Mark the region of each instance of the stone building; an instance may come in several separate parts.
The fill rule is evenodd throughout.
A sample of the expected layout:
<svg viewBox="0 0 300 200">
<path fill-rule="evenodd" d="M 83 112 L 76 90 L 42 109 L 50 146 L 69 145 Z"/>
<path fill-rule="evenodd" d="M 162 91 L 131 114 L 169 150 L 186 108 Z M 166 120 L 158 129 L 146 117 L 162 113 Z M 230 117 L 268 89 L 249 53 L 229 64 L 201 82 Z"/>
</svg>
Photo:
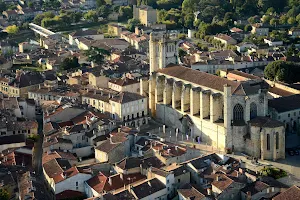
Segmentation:
<svg viewBox="0 0 300 200">
<path fill-rule="evenodd" d="M 177 128 L 188 135 L 195 141 L 211 145 L 221 150 L 233 150 L 242 151 L 256 157 L 260 157 L 264 159 L 276 159 L 285 157 L 285 133 L 284 126 L 281 122 L 265 117 L 268 113 L 267 89 L 261 83 L 253 81 L 243 82 L 238 82 L 225 79 L 220 77 L 177 65 L 171 67 L 171 63 L 176 60 L 176 53 L 171 56 L 166 56 L 167 50 L 176 48 L 176 43 L 160 43 L 157 45 L 152 35 L 150 42 L 150 67 L 151 75 L 149 81 L 149 88 L 142 82 L 141 87 L 141 91 L 149 90 L 149 107 L 152 115 L 170 127 Z M 156 46 L 161 46 L 156 51 Z M 172 48 L 165 47 L 174 45 Z M 161 36 L 164 41 L 165 36 Z"/>
</svg>

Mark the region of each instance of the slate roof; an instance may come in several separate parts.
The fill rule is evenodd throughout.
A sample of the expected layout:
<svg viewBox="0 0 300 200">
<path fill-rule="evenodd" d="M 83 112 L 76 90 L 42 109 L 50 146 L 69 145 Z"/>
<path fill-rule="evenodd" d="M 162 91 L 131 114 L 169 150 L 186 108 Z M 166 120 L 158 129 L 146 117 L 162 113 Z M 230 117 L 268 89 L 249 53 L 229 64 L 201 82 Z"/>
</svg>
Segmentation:
<svg viewBox="0 0 300 200">
<path fill-rule="evenodd" d="M 82 198 L 86 195 L 83 193 L 78 191 L 70 190 L 64 190 L 64 191 L 59 193 L 55 195 L 55 199 L 58 200 L 72 199 L 75 198 L 73 199 L 78 198 Z"/>
<path fill-rule="evenodd" d="M 136 93 L 126 92 L 122 92 L 117 95 L 115 95 L 112 99 L 111 97 L 111 101 L 113 101 L 123 104 L 121 103 L 126 103 L 139 100 L 141 99 L 145 99 L 145 97 Z"/>
<path fill-rule="evenodd" d="M 72 36 L 75 37 L 87 36 L 91 35 L 95 35 L 99 34 L 97 32 L 97 30 L 89 29 L 84 31 L 82 30 L 75 31 L 69 34 Z"/>
<path fill-rule="evenodd" d="M 270 99 L 268 104 L 269 106 L 269 107 L 273 108 L 278 112 L 280 113 L 294 110 L 299 109 L 300 109 L 300 94 L 295 94 L 297 95 L 293 95 L 279 98 L 271 99 Z"/>
<path fill-rule="evenodd" d="M 165 166 L 165 164 L 160 161 L 156 156 L 152 156 L 154 157 L 149 157 L 142 160 L 142 166 L 144 169 L 148 169 L 150 167 L 161 168 Z"/>
<path fill-rule="evenodd" d="M 269 128 L 273 128 L 283 126 L 285 125 L 281 122 L 267 117 L 257 117 L 249 121 L 250 125 L 253 126 L 264 128 L 263 127 Z"/>
<path fill-rule="evenodd" d="M 134 168 L 140 167 L 141 161 L 142 163 L 141 159 L 134 157 L 128 157 L 130 158 L 125 158 L 117 164 L 118 167 L 124 170 L 126 170 Z"/>
<path fill-rule="evenodd" d="M 127 78 L 114 78 L 112 79 L 108 82 L 121 86 L 125 86 L 133 84 L 140 83 L 136 80 Z"/>
<path fill-rule="evenodd" d="M 150 180 L 148 180 L 140 184 L 133 187 L 132 190 L 139 200 L 153 194 L 162 190 L 166 188 L 166 186 L 160 181 L 156 178 Z"/>
<path fill-rule="evenodd" d="M 20 143 L 24 142 L 25 144 L 26 139 L 24 135 L 23 134 L 19 134 L 17 135 L 5 136 L 1 137 L 0 141 L 0 145 L 11 144 L 16 143 Z"/>
<path fill-rule="evenodd" d="M 239 84 L 239 83 L 217 76 L 203 72 L 196 70 L 191 69 L 186 67 L 180 66 L 176 65 L 178 66 L 172 66 L 162 69 L 158 70 L 158 73 L 162 74 L 166 74 L 166 75 L 175 77 L 198 85 L 203 86 L 217 90 L 223 92 L 224 90 L 224 85 L 227 84 L 232 87 L 232 92 Z"/>
</svg>

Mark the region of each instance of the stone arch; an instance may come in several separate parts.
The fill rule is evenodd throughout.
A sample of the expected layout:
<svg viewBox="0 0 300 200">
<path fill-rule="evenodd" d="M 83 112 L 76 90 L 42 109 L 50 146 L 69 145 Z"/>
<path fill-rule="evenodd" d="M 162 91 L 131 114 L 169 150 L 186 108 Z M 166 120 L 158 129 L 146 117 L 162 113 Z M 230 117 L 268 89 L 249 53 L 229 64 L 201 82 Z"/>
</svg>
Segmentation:
<svg viewBox="0 0 300 200">
<path fill-rule="evenodd" d="M 250 119 L 256 118 L 257 116 L 257 107 L 256 103 L 252 102 L 250 105 Z"/>
<path fill-rule="evenodd" d="M 234 106 L 233 113 L 233 120 L 236 121 L 244 121 L 244 110 L 242 105 L 241 104 L 237 104 Z"/>
</svg>

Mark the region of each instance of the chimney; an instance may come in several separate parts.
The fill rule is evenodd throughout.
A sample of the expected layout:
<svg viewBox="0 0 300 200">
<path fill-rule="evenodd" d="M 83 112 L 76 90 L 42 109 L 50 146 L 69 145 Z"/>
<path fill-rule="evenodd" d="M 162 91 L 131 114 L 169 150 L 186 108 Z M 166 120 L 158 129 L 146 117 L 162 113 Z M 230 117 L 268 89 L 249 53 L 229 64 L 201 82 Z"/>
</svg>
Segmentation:
<svg viewBox="0 0 300 200">
<path fill-rule="evenodd" d="M 207 188 L 207 195 L 210 196 L 211 194 L 211 188 Z"/>
<path fill-rule="evenodd" d="M 94 90 L 94 95 L 96 95 L 96 90 Z"/>
<path fill-rule="evenodd" d="M 249 190 L 246 194 L 247 198 L 246 196 L 246 200 L 251 200 L 251 192 Z"/>
<path fill-rule="evenodd" d="M 239 168 L 239 172 L 242 174 L 244 174 L 244 170 L 241 168 Z"/>
<path fill-rule="evenodd" d="M 111 187 L 112 184 L 112 178 L 110 176 L 108 182 Z"/>
<path fill-rule="evenodd" d="M 167 149 L 168 154 L 170 154 L 170 150 L 172 149 Z"/>
<path fill-rule="evenodd" d="M 178 150 L 178 146 L 175 146 L 175 150 L 177 151 Z"/>
<path fill-rule="evenodd" d="M 123 181 L 123 173 L 120 173 L 120 177 Z"/>
<path fill-rule="evenodd" d="M 119 132 L 121 132 L 121 128 L 119 126 L 118 131 Z"/>
<path fill-rule="evenodd" d="M 217 174 L 216 181 L 220 181 L 221 179 L 222 178 L 218 175 Z"/>
</svg>

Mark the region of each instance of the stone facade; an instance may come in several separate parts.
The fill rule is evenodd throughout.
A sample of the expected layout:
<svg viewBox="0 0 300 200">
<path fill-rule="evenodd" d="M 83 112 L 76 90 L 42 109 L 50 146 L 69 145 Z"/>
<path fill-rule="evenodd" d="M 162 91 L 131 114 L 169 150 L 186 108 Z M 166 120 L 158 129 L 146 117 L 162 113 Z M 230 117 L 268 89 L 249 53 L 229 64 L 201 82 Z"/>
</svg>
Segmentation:
<svg viewBox="0 0 300 200">
<path fill-rule="evenodd" d="M 179 129 L 182 132 L 190 136 L 195 142 L 199 136 L 201 142 L 216 147 L 221 150 L 234 150 L 246 152 L 251 155 L 265 159 L 273 159 L 284 158 L 285 138 L 284 125 L 279 122 L 266 117 L 268 110 L 267 90 L 261 85 L 255 82 L 236 82 L 181 66 L 176 66 L 164 68 L 169 62 L 165 48 L 160 47 L 157 51 L 157 45 L 152 36 L 150 43 L 150 70 L 152 73 L 149 80 L 149 106 L 151 114 L 168 126 Z M 276 150 L 276 153 L 271 151 L 275 145 L 275 139 L 270 139 L 268 143 L 268 151 L 264 151 L 267 147 L 264 137 L 267 133 L 271 138 L 276 132 L 280 144 Z M 259 124 L 259 133 L 256 129 L 259 123 L 273 124 L 271 126 Z M 249 122 L 256 119 L 255 124 Z"/>
</svg>

